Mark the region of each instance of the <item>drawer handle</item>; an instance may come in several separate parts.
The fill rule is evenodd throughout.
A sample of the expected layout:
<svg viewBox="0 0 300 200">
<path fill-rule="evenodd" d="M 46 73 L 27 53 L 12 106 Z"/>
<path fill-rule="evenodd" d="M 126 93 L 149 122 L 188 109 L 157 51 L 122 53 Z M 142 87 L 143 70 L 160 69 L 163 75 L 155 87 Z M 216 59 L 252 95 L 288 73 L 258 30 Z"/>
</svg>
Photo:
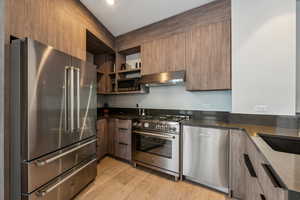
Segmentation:
<svg viewBox="0 0 300 200">
<path fill-rule="evenodd" d="M 80 149 L 84 147 L 89 145 L 90 144 L 94 143 L 98 140 L 96 139 L 93 140 L 88 142 L 80 145 L 76 147 L 65 152 L 51 158 L 44 160 L 38 160 L 37 159 L 36 164 L 38 167 L 43 166 L 52 162 L 64 156 Z"/>
<path fill-rule="evenodd" d="M 120 145 L 124 145 L 128 146 L 129 145 L 125 143 L 119 142 Z"/>
<path fill-rule="evenodd" d="M 265 196 L 262 194 L 260 194 L 261 200 L 266 200 Z"/>
<path fill-rule="evenodd" d="M 62 184 L 78 173 L 83 169 L 89 165 L 97 160 L 98 159 L 94 159 L 92 160 L 83 166 L 78 169 L 77 169 L 67 176 L 56 183 L 52 185 L 50 185 L 45 188 L 38 191 L 37 191 L 36 195 L 42 197 L 44 196 Z"/>
<path fill-rule="evenodd" d="M 247 168 L 251 176 L 256 178 L 257 176 L 257 175 L 254 168 L 252 163 L 249 157 L 249 155 L 245 154 L 244 155 L 244 161 Z"/>
<path fill-rule="evenodd" d="M 119 128 L 119 130 L 124 131 L 128 131 L 130 129 L 124 128 Z"/>
<path fill-rule="evenodd" d="M 271 169 L 271 167 L 267 164 L 262 164 L 262 166 L 264 170 L 270 179 L 272 183 L 275 188 L 285 188 L 281 185 L 283 185 L 281 181 L 281 180 L 278 179 L 274 174 L 273 169 Z"/>
</svg>

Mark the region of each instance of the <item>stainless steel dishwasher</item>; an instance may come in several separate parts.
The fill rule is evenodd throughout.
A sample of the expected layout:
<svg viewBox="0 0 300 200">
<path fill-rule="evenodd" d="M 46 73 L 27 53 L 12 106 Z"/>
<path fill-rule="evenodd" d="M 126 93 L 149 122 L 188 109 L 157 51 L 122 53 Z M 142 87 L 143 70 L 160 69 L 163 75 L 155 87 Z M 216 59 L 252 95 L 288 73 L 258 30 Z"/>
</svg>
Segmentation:
<svg viewBox="0 0 300 200">
<path fill-rule="evenodd" d="M 227 193 L 229 192 L 229 131 L 225 129 L 208 128 L 188 126 L 183 126 L 183 140 L 182 144 L 183 148 L 182 167 L 182 171 L 184 178 L 193 181 L 222 192 Z"/>
</svg>

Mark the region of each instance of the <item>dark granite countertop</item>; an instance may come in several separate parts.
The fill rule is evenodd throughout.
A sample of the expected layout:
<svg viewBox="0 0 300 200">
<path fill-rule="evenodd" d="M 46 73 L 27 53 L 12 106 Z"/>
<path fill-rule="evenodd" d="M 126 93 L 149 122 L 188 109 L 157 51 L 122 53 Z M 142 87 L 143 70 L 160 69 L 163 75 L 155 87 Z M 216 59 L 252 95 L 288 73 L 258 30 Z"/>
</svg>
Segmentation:
<svg viewBox="0 0 300 200">
<path fill-rule="evenodd" d="M 300 155 L 286 153 L 280 152 L 274 150 L 260 137 L 257 135 L 260 133 L 275 135 L 287 136 L 300 138 L 300 134 L 299 129 L 294 129 L 284 128 L 269 126 L 265 126 L 246 124 L 235 124 L 224 122 L 217 121 L 195 120 L 190 120 L 186 121 L 183 121 L 182 124 L 188 126 L 196 126 L 216 128 L 240 129 L 245 131 L 249 137 L 270 164 L 286 186 L 288 190 L 300 192 Z"/>
</svg>

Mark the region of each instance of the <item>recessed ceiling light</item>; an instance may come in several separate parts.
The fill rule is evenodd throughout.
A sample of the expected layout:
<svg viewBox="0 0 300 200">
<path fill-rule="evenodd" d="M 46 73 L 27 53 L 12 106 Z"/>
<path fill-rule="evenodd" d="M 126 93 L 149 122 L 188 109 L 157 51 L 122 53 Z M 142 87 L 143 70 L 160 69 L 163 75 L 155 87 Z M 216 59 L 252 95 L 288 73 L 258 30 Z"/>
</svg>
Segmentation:
<svg viewBox="0 0 300 200">
<path fill-rule="evenodd" d="M 106 0 L 106 2 L 110 5 L 114 5 L 115 4 L 115 0 Z"/>
</svg>

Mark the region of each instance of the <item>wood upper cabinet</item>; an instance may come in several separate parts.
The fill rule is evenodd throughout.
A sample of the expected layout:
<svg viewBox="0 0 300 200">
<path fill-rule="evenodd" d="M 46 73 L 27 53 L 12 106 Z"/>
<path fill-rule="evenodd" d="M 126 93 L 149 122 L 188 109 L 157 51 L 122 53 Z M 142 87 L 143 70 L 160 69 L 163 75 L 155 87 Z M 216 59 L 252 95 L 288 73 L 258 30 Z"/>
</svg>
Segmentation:
<svg viewBox="0 0 300 200">
<path fill-rule="evenodd" d="M 73 0 L 42 0 L 38 1 L 34 0 L 7 0 L 7 13 L 6 17 L 7 25 L 7 35 L 11 35 L 20 38 L 28 37 L 48 45 L 50 45 L 59 50 L 78 58 L 85 60 L 86 56 L 86 29 L 94 33 L 97 37 L 110 47 L 114 49 L 114 36 L 106 30 L 100 22 L 95 19 L 92 15 L 79 1 Z"/>
<path fill-rule="evenodd" d="M 213 24 L 193 27 L 187 34 L 186 39 L 186 55 L 187 77 L 187 81 L 186 86 L 187 90 L 193 91 L 200 90 L 222 90 L 231 89 L 231 47 L 230 42 L 231 38 L 230 33 L 230 21 L 224 21 Z"/>
<path fill-rule="evenodd" d="M 141 48 L 142 64 L 142 75 L 164 72 L 168 72 L 175 71 L 184 70 L 186 61 L 185 60 L 185 33 L 175 34 L 164 38 L 153 40 L 154 41 L 144 43 Z"/>
</svg>

